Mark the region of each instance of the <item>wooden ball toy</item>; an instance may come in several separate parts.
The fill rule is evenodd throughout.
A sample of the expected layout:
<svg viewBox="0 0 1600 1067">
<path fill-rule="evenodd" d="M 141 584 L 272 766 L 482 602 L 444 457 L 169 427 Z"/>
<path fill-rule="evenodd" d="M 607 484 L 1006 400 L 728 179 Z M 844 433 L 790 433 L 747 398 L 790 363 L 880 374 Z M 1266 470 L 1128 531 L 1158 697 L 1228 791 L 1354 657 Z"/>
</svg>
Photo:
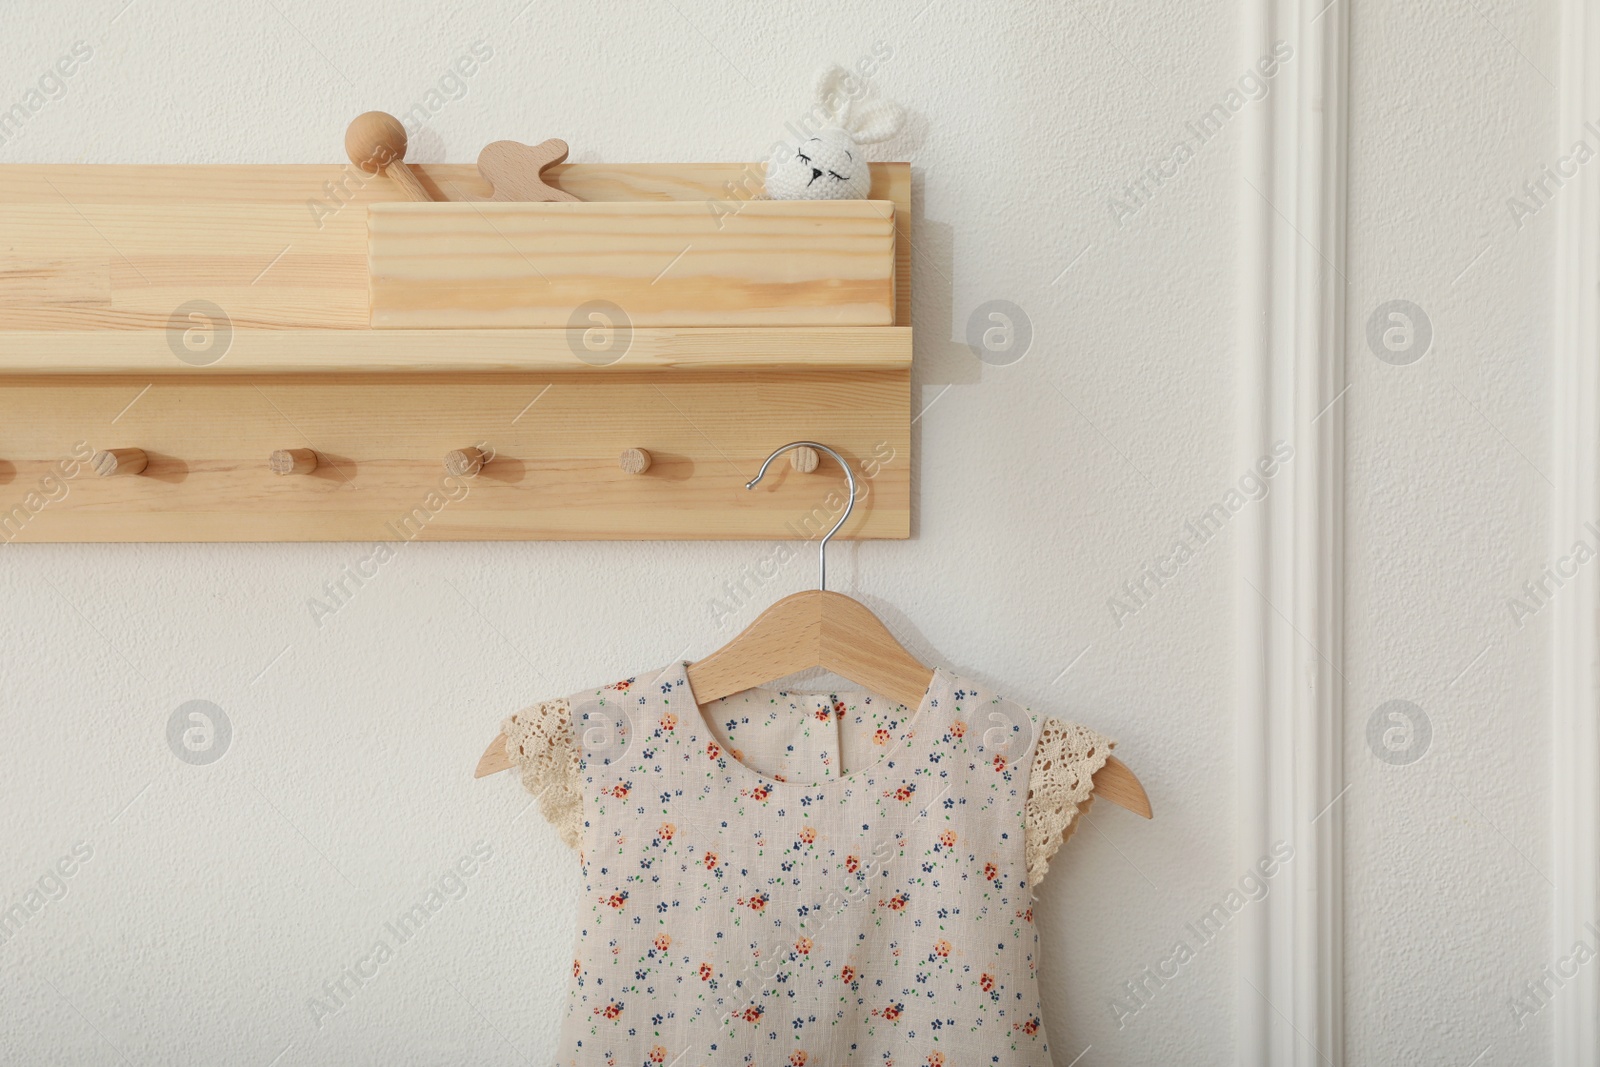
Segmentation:
<svg viewBox="0 0 1600 1067">
<path fill-rule="evenodd" d="M 370 111 L 360 115 L 349 124 L 345 137 L 345 148 L 352 163 L 366 174 L 383 173 L 396 182 L 412 201 L 426 202 L 432 199 L 414 173 L 404 161 L 408 140 L 404 125 L 392 115 L 379 111 Z"/>
</svg>

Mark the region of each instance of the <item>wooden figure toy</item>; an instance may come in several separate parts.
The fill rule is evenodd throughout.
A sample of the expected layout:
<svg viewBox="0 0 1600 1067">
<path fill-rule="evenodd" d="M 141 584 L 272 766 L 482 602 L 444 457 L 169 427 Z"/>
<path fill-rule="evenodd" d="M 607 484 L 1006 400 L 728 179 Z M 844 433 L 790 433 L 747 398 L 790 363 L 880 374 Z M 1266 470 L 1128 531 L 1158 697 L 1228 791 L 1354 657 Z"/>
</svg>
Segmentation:
<svg viewBox="0 0 1600 1067">
<path fill-rule="evenodd" d="M 565 161 L 569 147 L 563 140 L 552 138 L 532 146 L 509 140 L 496 141 L 486 146 L 479 154 L 478 170 L 494 189 L 492 195 L 485 198 L 463 195 L 459 199 L 477 201 L 482 200 L 506 202 L 578 202 L 579 198 L 543 182 L 542 173 L 546 168 Z"/>
</svg>

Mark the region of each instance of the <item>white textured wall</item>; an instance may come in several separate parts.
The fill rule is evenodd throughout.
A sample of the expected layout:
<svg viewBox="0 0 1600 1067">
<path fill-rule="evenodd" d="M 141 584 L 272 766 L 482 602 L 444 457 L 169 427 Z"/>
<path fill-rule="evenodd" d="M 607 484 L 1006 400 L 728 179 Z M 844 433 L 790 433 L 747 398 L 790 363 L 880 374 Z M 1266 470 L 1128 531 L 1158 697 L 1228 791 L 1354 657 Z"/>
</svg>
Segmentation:
<svg viewBox="0 0 1600 1067">
<path fill-rule="evenodd" d="M 817 64 L 893 49 L 874 81 L 913 113 L 891 154 L 916 166 L 917 489 L 916 538 L 836 549 L 835 584 L 877 607 L 916 653 L 1112 733 L 1154 798 L 1154 823 L 1099 804 L 1042 889 L 1045 1009 L 1060 1065 L 1088 1064 L 1229 1063 L 1233 1056 L 1233 933 L 1228 930 L 1119 1027 L 1113 999 L 1247 872 L 1233 839 L 1233 544 L 1225 532 L 1120 626 L 1106 602 L 1244 475 L 1232 458 L 1239 130 L 1223 130 L 1120 223 L 1108 204 L 1244 73 L 1236 6 L 1224 3 L 969 5 L 950 0 L 806 5 L 804 11 L 702 0 L 566 5 L 544 2 L 211 4 L 163 0 L 66 5 L 26 0 L 0 14 L 0 106 L 8 106 L 79 39 L 94 53 L 0 152 L 0 162 L 339 162 L 345 122 L 368 107 L 404 113 L 479 39 L 494 53 L 414 142 L 413 159 L 466 161 L 493 138 L 566 137 L 578 162 L 756 159 L 798 110 Z M 539 1063 L 554 1039 L 576 909 L 577 866 L 508 777 L 474 783 L 469 773 L 501 716 L 527 702 L 717 647 L 765 603 L 814 580 L 810 564 L 795 564 L 721 628 L 709 603 L 767 544 L 410 545 L 344 608 L 317 628 L 305 601 L 365 550 L 356 545 L 10 546 L 0 550 L 0 908 L 20 899 L 75 846 L 93 853 L 0 953 L 0 1060 L 22 1063 Z M 1545 615 L 1513 633 L 1504 601 L 1544 563 L 1550 210 L 1512 232 L 1503 201 L 1554 149 L 1553 19 L 1549 8 L 1418 9 L 1354 2 L 1350 304 L 1349 823 L 1349 1062 L 1463 1063 L 1547 1062 L 1547 1016 L 1514 1032 L 1505 997 L 1546 963 Z M 493 849 L 464 890 L 321 1025 L 307 1005 L 479 841 Z M 1434 350 L 1409 368 L 1380 364 L 1363 346 L 1367 310 L 1392 297 L 1417 301 L 1434 321 Z M 1364 740 L 1369 711 L 1394 697 L 1415 700 L 1433 724 L 1432 751 L 1409 767 L 1377 761 Z M 981 364 L 963 343 L 969 314 L 990 299 L 1014 301 L 1033 323 L 1033 351 L 1010 367 Z M 197 698 L 222 707 L 234 733 L 222 760 L 195 767 L 175 759 L 164 732 L 175 708 Z"/>
<path fill-rule="evenodd" d="M 1347 1048 L 1350 1063 L 1551 1063 L 1550 1009 L 1514 1017 L 1510 998 L 1551 963 L 1548 706 L 1551 608 L 1516 621 L 1508 602 L 1549 563 L 1551 290 L 1557 211 L 1554 201 L 1517 225 L 1507 201 L 1528 181 L 1566 152 L 1572 137 L 1557 138 L 1557 12 L 1554 4 L 1478 3 L 1450 9 L 1361 1 L 1353 7 L 1348 319 L 1347 728 Z M 1367 319 L 1377 306 L 1394 299 L 1412 300 L 1432 322 L 1432 350 L 1409 366 L 1382 363 L 1366 344 Z M 1368 746 L 1368 720 L 1385 701 L 1408 700 L 1426 716 L 1432 739 L 1415 763 L 1386 763 Z"/>
</svg>

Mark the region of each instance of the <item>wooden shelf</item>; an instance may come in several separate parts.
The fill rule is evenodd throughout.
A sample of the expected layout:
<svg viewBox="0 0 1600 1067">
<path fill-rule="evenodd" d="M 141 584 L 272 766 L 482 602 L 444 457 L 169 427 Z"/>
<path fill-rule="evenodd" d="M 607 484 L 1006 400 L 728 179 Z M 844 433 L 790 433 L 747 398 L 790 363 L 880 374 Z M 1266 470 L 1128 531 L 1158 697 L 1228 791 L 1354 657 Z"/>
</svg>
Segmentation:
<svg viewBox="0 0 1600 1067">
<path fill-rule="evenodd" d="M 827 464 L 812 475 L 789 470 L 748 493 L 743 486 L 771 450 L 795 439 L 823 440 L 850 458 L 868 492 L 840 537 L 909 537 L 911 488 L 910 171 L 906 164 L 874 164 L 872 197 L 893 209 L 852 223 L 862 255 L 832 237 L 820 243 L 826 261 L 794 266 L 797 287 L 819 286 L 776 321 L 739 325 L 737 316 L 671 324 L 656 314 L 689 292 L 641 308 L 620 358 L 581 350 L 548 307 L 536 328 L 429 322 L 446 328 L 371 329 L 367 214 L 406 216 L 402 194 L 387 180 L 344 166 L 0 166 L 0 476 L 0 541 L 362 541 L 639 538 L 801 539 L 817 535 L 842 507 L 843 476 Z M 759 187 L 759 163 L 554 166 L 545 177 L 585 201 L 573 215 L 606 216 L 595 202 L 697 202 L 658 217 L 723 219 L 705 238 L 744 233 L 732 219 L 751 208 L 734 191 Z M 425 165 L 412 168 L 435 198 L 489 192 L 473 165 Z M 144 466 L 101 478 L 91 469 L 90 452 L 142 450 Z M 491 457 L 474 478 L 446 474 L 443 457 L 475 447 Z M 859 270 L 870 260 L 859 294 L 829 303 L 828 284 Z M 632 448 L 651 455 L 647 471 L 629 474 L 618 458 Z M 718 288 L 709 259 L 684 276 Z M 751 268 L 784 278 L 780 255 Z M 314 462 L 267 464 L 275 451 Z M 783 217 L 755 207 L 749 223 Z"/>
<path fill-rule="evenodd" d="M 192 299 L 206 299 L 224 308 L 235 328 L 367 328 L 370 323 L 367 259 L 369 205 L 407 202 L 387 179 L 359 174 L 351 165 L 17 165 L 0 165 L 0 236 L 0 329 L 164 329 L 174 309 Z M 584 201 L 701 201 L 724 213 L 738 212 L 744 203 L 732 190 L 759 188 L 761 164 L 705 164 L 559 165 L 545 173 Z M 910 167 L 903 163 L 872 164 L 872 196 L 895 203 L 896 325 L 911 325 Z M 473 164 L 413 165 L 426 188 L 439 198 L 492 192 Z"/>
</svg>

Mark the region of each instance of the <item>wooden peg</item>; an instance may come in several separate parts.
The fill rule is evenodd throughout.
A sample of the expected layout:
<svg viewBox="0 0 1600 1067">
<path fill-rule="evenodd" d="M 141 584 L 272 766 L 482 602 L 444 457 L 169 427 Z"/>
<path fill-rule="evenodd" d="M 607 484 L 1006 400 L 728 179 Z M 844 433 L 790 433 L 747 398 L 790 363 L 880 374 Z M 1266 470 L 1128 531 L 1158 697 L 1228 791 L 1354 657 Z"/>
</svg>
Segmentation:
<svg viewBox="0 0 1600 1067">
<path fill-rule="evenodd" d="M 647 450 L 636 448 L 629 448 L 622 452 L 619 459 L 619 465 L 623 471 L 631 475 L 642 475 L 648 471 L 652 463 L 652 456 Z"/>
<path fill-rule="evenodd" d="M 107 477 L 123 475 L 137 475 L 146 469 L 147 457 L 143 450 L 136 448 L 122 448 L 96 451 L 91 460 L 91 466 L 99 477 Z"/>
<path fill-rule="evenodd" d="M 483 178 L 489 182 L 493 190 L 492 195 L 486 198 L 462 196 L 463 200 L 487 200 L 509 202 L 578 202 L 580 198 L 544 183 L 542 175 L 544 170 L 565 160 L 569 150 L 565 141 L 553 138 L 532 146 L 509 140 L 496 141 L 486 146 L 479 154 L 478 168 Z"/>
<path fill-rule="evenodd" d="M 351 162 L 368 174 L 384 173 L 399 186 L 412 201 L 427 202 L 433 200 L 412 170 L 404 162 L 407 145 L 407 135 L 403 124 L 392 115 L 379 111 L 370 111 L 360 115 L 348 125 L 345 140 L 345 147 Z"/>
<path fill-rule="evenodd" d="M 305 448 L 275 450 L 269 457 L 269 469 L 276 475 L 309 474 L 318 467 L 318 455 L 313 449 Z"/>
<path fill-rule="evenodd" d="M 478 474 L 486 461 L 486 455 L 477 447 L 468 447 L 447 453 L 444 460 L 445 469 L 449 474 L 460 477 L 472 477 Z"/>
<path fill-rule="evenodd" d="M 817 470 L 821 459 L 817 451 L 807 446 L 801 446 L 790 450 L 790 461 L 794 470 L 801 473 L 811 473 Z"/>
</svg>

